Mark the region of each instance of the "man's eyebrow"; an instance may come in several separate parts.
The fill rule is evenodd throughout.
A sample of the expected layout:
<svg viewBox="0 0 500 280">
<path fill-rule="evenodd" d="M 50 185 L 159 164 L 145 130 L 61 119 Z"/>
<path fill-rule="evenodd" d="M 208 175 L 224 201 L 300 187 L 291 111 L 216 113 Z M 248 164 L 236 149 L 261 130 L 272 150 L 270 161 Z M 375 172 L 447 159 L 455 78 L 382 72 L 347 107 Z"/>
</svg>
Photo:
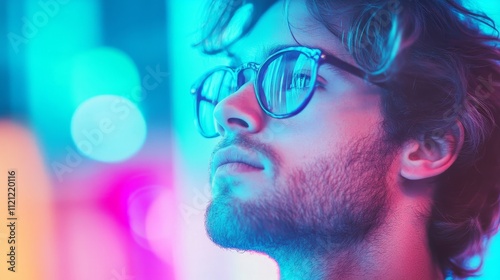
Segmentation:
<svg viewBox="0 0 500 280">
<path fill-rule="evenodd" d="M 303 45 L 283 44 L 282 45 L 278 45 L 270 47 L 265 48 L 264 51 L 266 58 L 277 52 L 287 48 L 294 47 L 306 47 L 312 49 L 317 49 L 321 50 L 321 53 L 327 56 L 332 56 L 337 57 L 337 56 L 330 52 L 322 48 L 314 46 L 304 45 Z"/>
<path fill-rule="evenodd" d="M 328 57 L 337 57 L 337 56 L 330 52 L 322 48 L 316 47 L 317 46 L 302 45 L 282 44 L 283 45 L 278 45 L 266 48 L 264 51 L 266 58 L 275 53 L 284 49 L 291 47 L 307 47 L 313 49 L 318 49 L 322 51 L 320 52 Z M 324 64 L 323 62 L 323 66 L 337 73 L 339 70 L 335 65 L 330 63 L 326 60 Z"/>
<path fill-rule="evenodd" d="M 280 45 L 268 46 L 263 48 L 261 53 L 263 54 L 262 60 L 260 63 L 275 53 L 287 48 L 294 47 L 306 47 L 314 49 L 318 49 L 327 56 L 332 57 L 338 57 L 330 52 L 321 48 L 314 46 L 303 45 L 291 44 L 278 44 Z M 226 50 L 226 54 L 230 60 L 231 66 L 236 67 L 244 63 L 240 56 L 234 53 L 229 50 Z M 339 70 L 336 66 L 325 61 L 324 65 L 335 72 L 339 72 Z"/>
<path fill-rule="evenodd" d="M 243 64 L 242 58 L 230 51 L 231 50 L 226 49 L 225 54 L 226 52 L 226 55 L 229 59 L 230 60 L 229 64 L 230 64 L 229 66 L 233 67 L 237 67 Z"/>
<path fill-rule="evenodd" d="M 291 47 L 298 47 L 302 45 L 285 44 L 281 44 L 279 45 L 278 45 L 263 47 L 261 51 L 262 55 L 262 62 L 270 56 L 275 53 L 284 49 Z M 230 59 L 231 66 L 238 66 L 244 63 L 244 62 L 241 57 L 230 50 L 226 48 L 225 52 L 226 56 Z M 254 62 L 258 62 L 256 61 L 251 61 Z"/>
<path fill-rule="evenodd" d="M 275 53 L 287 48 L 292 47 L 299 47 L 299 45 L 292 45 L 280 44 L 282 45 L 269 46 L 265 48 L 264 47 L 263 53 L 265 58 L 269 57 L 270 56 Z"/>
</svg>

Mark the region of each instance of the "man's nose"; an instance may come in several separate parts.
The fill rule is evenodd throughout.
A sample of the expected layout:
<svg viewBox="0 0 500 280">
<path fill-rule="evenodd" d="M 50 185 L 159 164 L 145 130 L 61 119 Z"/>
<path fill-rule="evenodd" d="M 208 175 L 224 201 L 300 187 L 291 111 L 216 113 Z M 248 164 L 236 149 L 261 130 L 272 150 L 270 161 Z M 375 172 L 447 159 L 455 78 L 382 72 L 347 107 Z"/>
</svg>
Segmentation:
<svg viewBox="0 0 500 280">
<path fill-rule="evenodd" d="M 234 93 L 230 95 L 217 104 L 214 110 L 214 116 L 218 133 L 223 137 L 228 136 L 225 134 L 237 134 L 256 133 L 261 130 L 264 122 L 265 113 L 261 110 L 255 95 L 253 83 L 251 82 L 247 82 Z"/>
</svg>

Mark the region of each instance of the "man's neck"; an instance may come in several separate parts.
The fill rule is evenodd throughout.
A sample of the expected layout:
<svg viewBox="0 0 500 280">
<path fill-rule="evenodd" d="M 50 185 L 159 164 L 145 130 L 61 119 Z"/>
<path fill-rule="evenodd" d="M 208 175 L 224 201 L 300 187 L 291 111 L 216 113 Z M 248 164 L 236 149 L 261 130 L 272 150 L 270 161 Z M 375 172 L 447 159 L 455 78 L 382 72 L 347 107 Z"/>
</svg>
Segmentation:
<svg viewBox="0 0 500 280">
<path fill-rule="evenodd" d="M 280 270 L 280 280 L 298 280 L 309 279 L 314 280 L 337 279 L 443 279 L 443 275 L 433 260 L 428 246 L 425 222 L 415 214 L 415 210 L 412 205 L 401 203 L 397 209 L 392 209 L 391 214 L 387 218 L 386 223 L 364 241 L 352 246 L 337 249 L 333 247 L 327 252 L 310 248 L 305 249 L 300 245 L 277 249 L 270 254 L 278 263 Z"/>
</svg>

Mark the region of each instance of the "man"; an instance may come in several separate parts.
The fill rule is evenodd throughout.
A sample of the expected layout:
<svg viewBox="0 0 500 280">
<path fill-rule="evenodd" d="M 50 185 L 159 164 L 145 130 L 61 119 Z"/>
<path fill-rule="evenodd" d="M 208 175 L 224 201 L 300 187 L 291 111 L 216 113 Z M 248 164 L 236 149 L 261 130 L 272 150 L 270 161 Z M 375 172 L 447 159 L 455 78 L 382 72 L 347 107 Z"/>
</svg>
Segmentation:
<svg viewBox="0 0 500 280">
<path fill-rule="evenodd" d="M 222 247 L 261 252 L 275 259 L 279 266 L 281 279 L 442 279 L 446 277 L 467 277 L 479 272 L 480 267 L 469 264 L 471 257 L 482 256 L 486 241 L 497 231 L 499 220 L 500 180 L 500 101 L 499 84 L 500 78 L 498 40 L 479 31 L 479 24 L 492 27 L 487 17 L 471 12 L 455 1 L 375 1 L 305 0 L 244 2 L 236 0 L 212 2 L 201 45 L 206 53 L 228 55 L 233 65 L 215 69 L 200 79 L 193 87 L 199 130 L 206 137 L 222 136 L 214 151 L 210 171 L 213 198 L 206 212 L 206 228 L 211 239 Z"/>
</svg>

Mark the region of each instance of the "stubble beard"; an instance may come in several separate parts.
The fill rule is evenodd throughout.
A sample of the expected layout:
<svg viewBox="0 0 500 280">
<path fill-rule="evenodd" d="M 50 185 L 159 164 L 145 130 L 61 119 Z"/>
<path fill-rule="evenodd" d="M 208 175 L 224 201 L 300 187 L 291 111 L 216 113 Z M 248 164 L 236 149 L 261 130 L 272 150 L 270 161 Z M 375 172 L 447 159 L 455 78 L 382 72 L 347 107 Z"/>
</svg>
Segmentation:
<svg viewBox="0 0 500 280">
<path fill-rule="evenodd" d="M 268 188 L 264 195 L 245 201 L 236 198 L 229 193 L 222 193 L 210 202 L 206 212 L 206 230 L 212 241 L 221 247 L 262 252 L 266 253 L 288 247 L 320 251 L 344 250 L 362 242 L 374 231 L 383 224 L 389 205 L 389 199 L 386 176 L 391 163 L 390 150 L 379 137 L 374 140 L 367 137 L 356 141 L 338 154 L 322 156 L 278 178 Z"/>
</svg>

